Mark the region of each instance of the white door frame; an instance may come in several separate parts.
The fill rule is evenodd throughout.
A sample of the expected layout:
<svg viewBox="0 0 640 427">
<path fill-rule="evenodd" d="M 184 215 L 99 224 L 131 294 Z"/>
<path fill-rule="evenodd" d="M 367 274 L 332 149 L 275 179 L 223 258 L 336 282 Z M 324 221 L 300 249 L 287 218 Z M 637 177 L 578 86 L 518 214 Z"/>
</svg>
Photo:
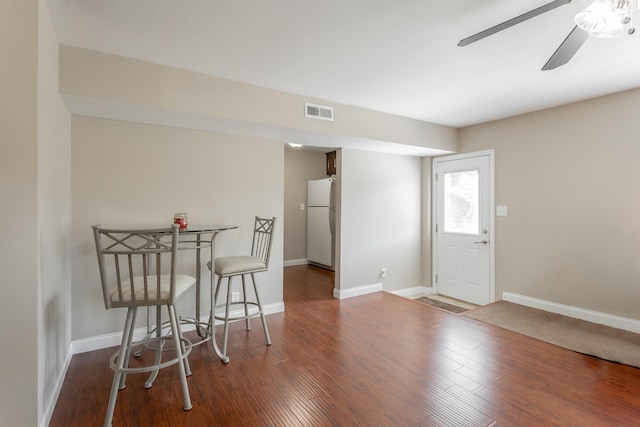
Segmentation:
<svg viewBox="0 0 640 427">
<path fill-rule="evenodd" d="M 433 158 L 432 163 L 432 236 L 434 236 L 432 243 L 432 289 L 434 294 L 438 294 L 438 285 L 436 281 L 436 276 L 438 272 L 438 233 L 436 232 L 437 212 L 437 187 L 436 176 L 438 168 L 437 167 L 440 162 L 466 159 L 475 157 L 488 156 L 489 158 L 489 218 L 489 270 L 490 302 L 496 302 L 495 281 L 495 184 L 494 161 L 494 149 L 482 151 L 436 157 Z"/>
</svg>

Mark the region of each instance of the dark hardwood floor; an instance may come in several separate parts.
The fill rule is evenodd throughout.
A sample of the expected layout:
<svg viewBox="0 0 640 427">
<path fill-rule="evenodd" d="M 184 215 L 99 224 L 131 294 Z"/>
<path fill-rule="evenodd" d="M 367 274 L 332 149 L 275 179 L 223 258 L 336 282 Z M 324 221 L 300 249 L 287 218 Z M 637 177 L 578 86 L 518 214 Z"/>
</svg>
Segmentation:
<svg viewBox="0 0 640 427">
<path fill-rule="evenodd" d="M 267 316 L 273 346 L 266 347 L 258 318 L 251 332 L 245 332 L 241 321 L 233 324 L 229 339 L 230 364 L 221 364 L 208 344 L 195 347 L 190 357 L 193 374 L 188 380 L 193 404 L 192 411 L 183 412 L 176 367 L 163 369 L 151 390 L 143 389 L 144 375 L 129 375 L 126 389 L 119 392 L 113 426 L 551 426 L 640 426 L 640 370 L 575 353 L 540 341 L 383 292 L 342 300 L 332 298 L 333 274 L 312 266 L 285 267 L 284 278 L 285 313 Z M 113 348 L 73 356 L 50 426 L 99 426 L 103 422 L 112 376 L 107 360 Z"/>
</svg>

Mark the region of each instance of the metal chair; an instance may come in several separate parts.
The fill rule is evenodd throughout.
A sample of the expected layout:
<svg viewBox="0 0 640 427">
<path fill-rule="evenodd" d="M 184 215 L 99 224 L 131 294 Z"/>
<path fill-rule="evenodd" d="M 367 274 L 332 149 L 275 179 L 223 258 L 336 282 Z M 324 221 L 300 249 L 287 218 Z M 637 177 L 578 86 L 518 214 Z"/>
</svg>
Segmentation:
<svg viewBox="0 0 640 427">
<path fill-rule="evenodd" d="M 228 363 L 227 346 L 230 321 L 245 320 L 246 330 L 250 330 L 250 319 L 260 315 L 267 345 L 271 345 L 271 342 L 265 317 L 254 275 L 256 273 L 267 271 L 272 246 L 273 234 L 276 218 L 260 218 L 256 216 L 254 227 L 251 255 L 241 256 L 230 256 L 215 258 L 214 271 L 218 278 L 214 298 L 212 322 L 219 320 L 224 322 L 222 353 L 221 359 L 224 363 Z M 232 279 L 237 276 L 242 276 L 242 298 L 238 301 L 232 301 Z M 223 278 L 228 278 L 227 285 L 226 303 L 218 306 L 217 302 Z M 254 290 L 255 301 L 248 300 L 245 279 L 245 275 L 250 275 Z M 232 314 L 233 306 L 243 306 L 244 314 Z M 212 266 L 211 260 L 207 265 L 210 271 Z M 221 313 L 217 313 L 217 309 L 224 309 Z M 248 309 L 257 307 L 257 311 Z"/>
<path fill-rule="evenodd" d="M 173 304 L 195 284 L 195 277 L 176 274 L 176 257 L 178 246 L 178 224 L 169 227 L 158 229 L 137 230 L 107 229 L 97 225 L 92 226 L 94 235 L 105 308 L 128 308 L 120 348 L 111 357 L 109 362 L 114 375 L 104 426 L 109 427 L 112 422 L 118 390 L 124 388 L 127 373 L 137 373 L 152 372 L 151 377 L 145 384 L 145 389 L 150 387 L 159 369 L 178 364 L 185 410 L 192 408 L 186 377 L 190 372 L 187 357 L 191 351 L 191 342 L 182 336 L 179 320 Z M 160 332 L 162 328 L 161 324 L 156 325 L 157 332 L 156 337 L 146 337 L 143 341 L 133 342 L 137 307 L 155 307 L 159 314 L 162 306 L 166 306 L 168 313 L 171 333 L 163 336 Z M 133 349 L 140 346 L 156 347 L 154 362 L 143 366 L 129 367 Z M 172 357 L 165 357 L 163 362 L 163 353 L 173 352 Z M 164 346 L 166 341 L 173 342 L 173 346 Z M 135 365 L 139 365 L 143 362 L 137 361 Z"/>
</svg>

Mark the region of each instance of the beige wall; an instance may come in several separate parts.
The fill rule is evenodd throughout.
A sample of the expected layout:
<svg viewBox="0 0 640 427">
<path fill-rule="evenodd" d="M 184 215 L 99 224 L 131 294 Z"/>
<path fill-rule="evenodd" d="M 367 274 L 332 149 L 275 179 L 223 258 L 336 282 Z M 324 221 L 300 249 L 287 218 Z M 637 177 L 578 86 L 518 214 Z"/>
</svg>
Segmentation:
<svg viewBox="0 0 640 427">
<path fill-rule="evenodd" d="M 39 418 L 50 419 L 58 390 L 63 380 L 63 375 L 68 362 L 71 339 L 71 157 L 70 115 L 61 100 L 58 89 L 58 43 L 43 1 L 39 2 L 38 97 L 38 238 L 39 264 L 38 293 L 38 348 Z"/>
<path fill-rule="evenodd" d="M 463 129 L 460 133 L 462 152 L 495 148 L 496 205 L 508 205 L 508 217 L 496 217 L 496 287 L 498 299 L 505 291 L 535 298 L 640 320 L 638 305 L 640 298 L 640 265 L 638 261 L 640 242 L 640 200 L 638 196 L 640 145 L 640 128 L 637 124 L 640 89 Z"/>
<path fill-rule="evenodd" d="M 432 247 L 432 196 L 433 192 L 432 187 L 432 168 L 433 158 L 429 157 L 424 157 L 421 163 L 422 167 L 421 186 L 421 246 L 422 286 L 431 287 L 432 281 L 432 260 L 433 256 Z"/>
<path fill-rule="evenodd" d="M 342 291 L 352 288 L 381 283 L 386 291 L 398 290 L 422 285 L 421 272 L 421 158 L 341 148 L 338 159 L 339 174 L 338 178 L 339 200 L 337 204 L 339 213 L 337 238 L 341 249 L 337 252 L 339 273 L 336 278 L 337 287 Z M 380 278 L 380 270 L 384 266 L 387 270 L 387 278 Z"/>
<path fill-rule="evenodd" d="M 57 387 L 61 383 L 70 343 L 69 280 L 69 257 L 68 230 L 70 215 L 69 148 L 69 116 L 59 98 L 57 87 L 57 45 L 43 1 L 10 0 L 0 3 L 0 23 L 6 35 L 0 42 L 3 59 L 0 63 L 1 86 L 0 123 L 2 154 L 0 158 L 0 199 L 2 203 L 2 237 L 0 245 L 0 267 L 3 296 L 0 314 L 0 338 L 8 350 L 4 352 L 0 369 L 0 426 L 28 426 L 45 425 L 52 411 Z"/>
<path fill-rule="evenodd" d="M 0 270 L 2 274 L 2 309 L 0 313 L 0 339 L 11 350 L 3 352 L 0 374 L 2 381 L 0 387 L 0 424 L 36 426 L 38 422 L 38 311 L 37 168 L 37 68 L 38 4 L 32 1 L 13 0 L 0 3 L 0 23 L 4 34 L 10 36 L 0 38 L 0 50 L 2 54 L 1 69 L 0 125 L 2 152 L 0 159 L 0 199 L 2 203 L 2 238 L 0 246 Z"/>
<path fill-rule="evenodd" d="M 458 148 L 456 129 L 350 106 L 332 103 L 199 74 L 102 53 L 61 45 L 61 72 L 60 89 L 63 94 L 147 107 L 193 115 L 202 120 L 209 118 L 229 120 L 237 124 L 245 124 L 249 131 L 261 125 L 297 131 L 352 138 L 361 138 L 454 151 Z M 316 102 L 336 108 L 334 121 L 308 120 L 303 115 L 304 102 Z"/>
<path fill-rule="evenodd" d="M 293 149 L 285 146 L 284 177 L 284 261 L 306 260 L 307 204 L 307 180 L 327 178 L 325 164 L 326 156 L 324 152 L 304 149 Z M 299 210 L 302 202 L 305 206 L 305 210 Z"/>
<path fill-rule="evenodd" d="M 250 253 L 254 216 L 278 217 L 269 271 L 257 277 L 262 287 L 261 297 L 264 304 L 282 303 L 284 151 L 283 143 L 277 141 L 118 121 L 78 117 L 73 116 L 72 123 L 73 305 L 73 339 L 82 339 L 121 331 L 124 313 L 119 310 L 104 310 L 91 231 L 92 224 L 117 227 L 155 225 L 161 226 L 171 223 L 175 212 L 187 212 L 190 224 L 236 224 L 241 228 L 221 233 L 217 240 L 217 256 Z M 194 253 L 182 251 L 179 262 L 181 271 L 194 275 Z M 180 300 L 179 311 L 184 315 L 194 314 L 194 295 Z M 202 290 L 206 302 L 210 295 L 207 282 Z M 203 276 L 209 278 L 207 267 L 203 265 Z M 207 252 L 202 257 L 203 262 L 210 260 Z"/>
</svg>

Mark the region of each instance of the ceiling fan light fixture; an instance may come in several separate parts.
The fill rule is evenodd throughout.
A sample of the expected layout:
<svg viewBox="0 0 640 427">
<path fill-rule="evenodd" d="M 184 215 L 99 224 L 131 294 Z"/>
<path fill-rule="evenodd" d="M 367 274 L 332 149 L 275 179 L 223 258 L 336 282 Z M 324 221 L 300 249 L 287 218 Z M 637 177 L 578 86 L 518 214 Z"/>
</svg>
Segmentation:
<svg viewBox="0 0 640 427">
<path fill-rule="evenodd" d="M 568 63 L 585 42 L 592 36 L 597 37 L 615 37 L 627 34 L 634 34 L 635 30 L 633 26 L 631 11 L 637 15 L 636 11 L 632 6 L 631 0 L 591 0 L 591 4 L 587 8 L 576 14 L 575 19 L 576 24 L 542 68 L 542 71 L 553 70 Z M 576 0 L 553 0 L 548 3 L 460 40 L 457 46 L 466 46 L 521 23 L 565 5 L 574 3 Z M 635 0 L 635 5 L 640 11 L 640 0 Z"/>
<path fill-rule="evenodd" d="M 583 30 L 588 32 L 591 36 L 603 38 L 619 37 L 628 33 L 628 30 L 631 26 L 631 18 L 628 0 L 595 0 L 592 4 L 582 11 L 577 14 L 575 18 L 576 25 Z"/>
<path fill-rule="evenodd" d="M 597 0 L 585 9 L 577 13 L 575 17 L 575 22 L 578 27 L 585 31 L 590 33 L 595 32 L 602 31 L 605 27 L 607 23 L 605 17 L 606 14 L 610 8 L 609 4 L 609 0 Z"/>
<path fill-rule="evenodd" d="M 590 33 L 594 32 L 601 31 L 605 28 L 606 22 L 602 16 L 600 16 L 593 12 L 586 9 L 576 14 L 575 21 L 579 28 L 585 31 Z"/>
<path fill-rule="evenodd" d="M 603 30 L 594 33 L 590 33 L 591 36 L 602 38 L 607 38 L 620 37 L 628 34 L 627 28 L 628 26 L 622 23 L 614 23 L 612 24 L 608 24 Z"/>
</svg>

